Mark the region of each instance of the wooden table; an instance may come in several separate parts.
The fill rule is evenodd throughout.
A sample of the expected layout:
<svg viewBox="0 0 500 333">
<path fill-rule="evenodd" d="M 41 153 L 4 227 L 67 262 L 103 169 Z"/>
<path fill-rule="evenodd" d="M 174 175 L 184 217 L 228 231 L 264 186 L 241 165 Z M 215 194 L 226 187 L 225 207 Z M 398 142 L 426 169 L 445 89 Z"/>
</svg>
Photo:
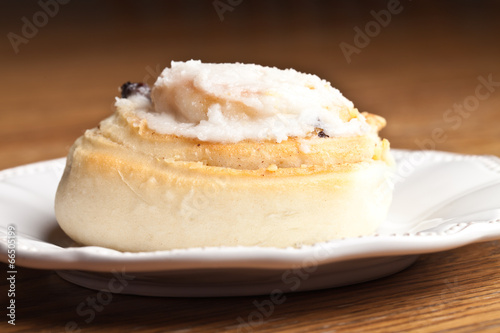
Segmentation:
<svg viewBox="0 0 500 333">
<path fill-rule="evenodd" d="M 70 145 L 84 131 L 112 112 L 113 97 L 117 95 L 117 87 L 127 80 L 154 83 L 154 76 L 172 60 L 199 58 L 208 62 L 240 61 L 287 67 L 317 74 L 330 81 L 361 109 L 385 116 L 389 126 L 382 133 L 396 148 L 445 150 L 463 153 L 500 155 L 500 55 L 498 3 L 402 1 L 397 7 L 383 1 L 360 5 L 345 1 L 336 3 L 295 1 L 287 2 L 233 1 L 221 20 L 211 1 L 153 2 L 143 5 L 133 2 L 88 2 L 61 4 L 44 23 L 40 4 L 12 5 L 1 10 L 0 28 L 4 36 L 12 32 L 22 37 L 23 17 L 40 25 L 36 33 L 18 45 L 18 53 L 6 37 L 0 43 L 0 169 L 65 155 Z M 286 301 L 275 308 L 271 317 L 239 331 L 280 332 L 500 332 L 500 241 L 491 241 L 439 253 L 422 255 L 415 264 L 400 273 L 374 281 L 346 287 L 286 295 Z M 63 332 L 68 322 L 76 322 L 81 332 L 187 332 L 238 331 L 238 318 L 247 318 L 255 309 L 254 301 L 261 302 L 268 296 L 194 299 L 141 297 L 115 294 L 108 305 L 95 311 L 95 318 L 85 322 L 90 317 L 77 312 L 79 305 L 96 296 L 96 292 L 65 282 L 53 272 L 19 267 L 16 288 L 17 326 L 8 325 L 5 315 L 0 323 L 1 332 Z M 372 11 L 386 10 L 392 15 L 377 29 Z M 362 31 L 371 26 L 369 41 L 356 43 L 356 26 Z M 6 280 L 2 278 L 0 296 L 2 308 L 8 303 Z M 356 47 L 357 51 L 346 57 L 341 48 L 341 42 Z M 477 89 L 488 78 L 496 84 Z M 457 111 L 466 102 L 466 111 Z"/>
</svg>

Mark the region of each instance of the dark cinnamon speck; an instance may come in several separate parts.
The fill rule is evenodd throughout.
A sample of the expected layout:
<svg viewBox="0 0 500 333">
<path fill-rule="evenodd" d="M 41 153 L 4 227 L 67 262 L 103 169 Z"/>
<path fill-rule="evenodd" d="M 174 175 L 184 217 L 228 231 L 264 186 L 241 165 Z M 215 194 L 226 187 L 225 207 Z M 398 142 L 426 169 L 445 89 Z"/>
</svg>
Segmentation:
<svg viewBox="0 0 500 333">
<path fill-rule="evenodd" d="M 318 137 L 323 138 L 327 138 L 330 136 L 326 134 L 325 135 L 324 131 L 319 131 L 318 133 Z"/>
<path fill-rule="evenodd" d="M 132 95 L 139 94 L 144 96 L 150 98 L 151 89 L 150 88 L 147 83 L 132 83 L 128 81 L 121 86 L 121 97 L 123 98 L 127 98 Z"/>
</svg>

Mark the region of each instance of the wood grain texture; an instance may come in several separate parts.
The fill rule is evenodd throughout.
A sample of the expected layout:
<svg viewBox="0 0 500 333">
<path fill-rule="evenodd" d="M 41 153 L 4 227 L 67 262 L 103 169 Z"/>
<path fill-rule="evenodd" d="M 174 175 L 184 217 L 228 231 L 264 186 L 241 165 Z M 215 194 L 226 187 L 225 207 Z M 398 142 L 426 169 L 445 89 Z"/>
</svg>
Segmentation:
<svg viewBox="0 0 500 333">
<path fill-rule="evenodd" d="M 389 23 L 347 62 L 339 46 L 343 42 L 354 45 L 355 27 L 363 28 L 374 19 L 371 13 L 387 9 L 387 1 L 363 3 L 348 1 L 244 1 L 220 20 L 211 1 L 150 1 L 144 4 L 132 1 L 72 2 L 60 6 L 58 12 L 15 52 L 7 37 L 0 42 L 0 169 L 66 155 L 68 149 L 75 139 L 112 112 L 112 103 L 118 87 L 127 80 L 154 83 L 154 76 L 172 60 L 202 59 L 207 62 L 252 62 L 314 73 L 330 81 L 361 110 L 385 116 L 389 124 L 382 134 L 390 140 L 393 147 L 414 149 L 429 148 L 463 153 L 500 155 L 500 80 L 499 3 L 492 1 L 400 1 L 401 12 L 392 16 Z M 400 273 L 378 280 L 340 288 L 291 294 L 262 321 L 251 315 L 266 296 L 253 297 L 190 299 L 139 297 L 118 294 L 87 324 L 88 316 L 77 314 L 77 306 L 98 293 L 61 280 L 53 271 L 18 268 L 16 288 L 17 326 L 8 325 L 4 315 L 0 323 L 1 332 L 64 332 L 66 323 L 74 321 L 82 332 L 259 332 L 500 332 L 500 241 L 491 241 L 444 252 L 422 255 L 415 264 Z M 37 2 L 2 5 L 0 27 L 3 37 L 12 32 L 22 35 L 23 17 L 30 19 L 42 8 Z M 3 307 L 8 300 L 6 279 L 1 278 L 0 303 Z M 251 326 L 241 327 L 237 318 L 254 320 Z M 489 88 L 477 88 L 489 76 L 493 83 Z M 487 95 L 479 100 L 476 89 Z"/>
</svg>

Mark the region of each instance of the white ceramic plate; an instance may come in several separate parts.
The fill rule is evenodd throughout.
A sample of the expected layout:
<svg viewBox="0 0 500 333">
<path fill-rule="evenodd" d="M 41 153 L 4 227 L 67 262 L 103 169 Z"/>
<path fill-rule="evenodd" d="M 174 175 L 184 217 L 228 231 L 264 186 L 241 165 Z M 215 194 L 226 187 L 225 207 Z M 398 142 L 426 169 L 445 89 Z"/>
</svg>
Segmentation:
<svg viewBox="0 0 500 333">
<path fill-rule="evenodd" d="M 447 250 L 477 242 L 500 239 L 500 158 L 491 156 L 472 156 L 433 151 L 411 151 L 393 150 L 398 166 L 392 177 L 395 186 L 394 199 L 387 220 L 375 235 L 337 240 L 299 248 L 227 247 L 205 248 L 139 253 L 124 253 L 100 247 L 77 247 L 59 228 L 53 212 L 54 195 L 65 164 L 64 158 L 22 166 L 0 172 L 0 242 L 1 260 L 7 262 L 7 229 L 9 225 L 15 226 L 17 235 L 16 265 L 33 268 L 58 270 L 59 276 L 85 287 L 115 291 L 116 282 L 122 282 L 120 292 L 132 294 L 160 296 L 219 296 L 265 294 L 278 290 L 283 292 L 316 289 L 339 286 L 370 280 L 397 272 L 412 264 L 419 254 Z"/>
</svg>

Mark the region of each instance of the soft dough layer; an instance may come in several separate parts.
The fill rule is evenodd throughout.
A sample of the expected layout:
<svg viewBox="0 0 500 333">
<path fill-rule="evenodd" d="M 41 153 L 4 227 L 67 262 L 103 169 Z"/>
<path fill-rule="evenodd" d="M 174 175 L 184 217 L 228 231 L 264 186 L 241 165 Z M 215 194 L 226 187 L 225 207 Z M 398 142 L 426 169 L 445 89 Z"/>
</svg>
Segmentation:
<svg viewBox="0 0 500 333">
<path fill-rule="evenodd" d="M 115 114 L 77 140 L 70 151 L 66 168 L 56 195 L 56 215 L 61 228 L 72 238 L 81 244 L 102 246 L 124 251 L 148 251 L 210 246 L 263 246 L 284 247 L 315 243 L 337 238 L 358 236 L 373 233 L 386 216 L 391 197 L 387 176 L 391 167 L 388 142 L 379 138 L 377 132 L 386 123 L 381 117 L 365 114 L 372 131 L 364 135 L 345 137 L 318 137 L 316 132 L 305 138 L 290 138 L 280 143 L 269 141 L 244 141 L 228 144 L 209 142 L 156 133 L 149 129 L 145 120 L 137 117 L 126 105 L 119 108 Z"/>
</svg>

